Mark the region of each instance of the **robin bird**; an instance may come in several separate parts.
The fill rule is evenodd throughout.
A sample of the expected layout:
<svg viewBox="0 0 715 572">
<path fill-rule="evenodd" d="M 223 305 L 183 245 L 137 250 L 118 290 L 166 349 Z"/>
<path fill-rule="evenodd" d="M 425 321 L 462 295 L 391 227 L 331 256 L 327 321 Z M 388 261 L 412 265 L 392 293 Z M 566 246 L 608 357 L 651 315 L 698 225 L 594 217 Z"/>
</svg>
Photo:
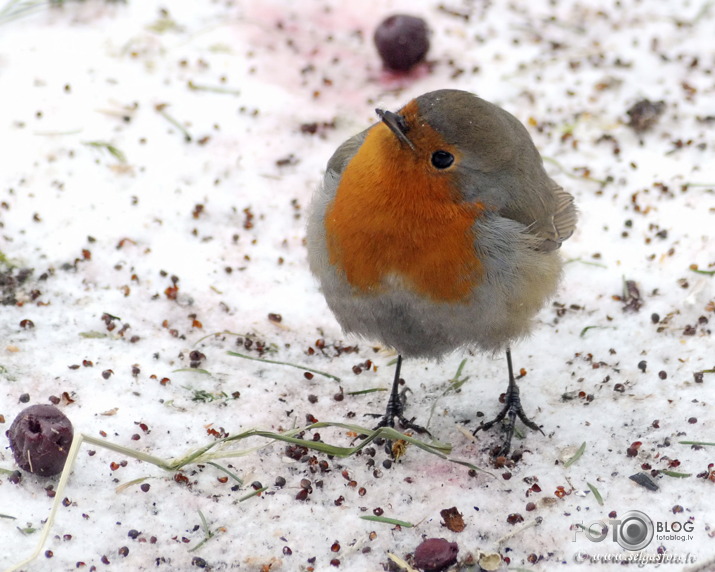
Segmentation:
<svg viewBox="0 0 715 572">
<path fill-rule="evenodd" d="M 386 412 L 377 426 L 393 426 L 397 418 L 403 427 L 422 428 L 404 417 L 404 393 L 398 393 L 402 357 L 439 358 L 463 346 L 489 352 L 506 351 L 508 378 L 505 405 L 495 419 L 476 428 L 474 433 L 504 420 L 505 439 L 498 455 L 509 452 L 516 416 L 535 431 L 541 429 L 524 414 L 512 368 L 510 343 L 528 334 L 533 318 L 557 287 L 563 265 L 557 249 L 574 231 L 577 215 L 572 196 L 546 175 L 541 157 L 524 126 L 512 114 L 466 91 L 444 89 L 423 94 L 395 112 L 376 109 L 380 121 L 344 142 L 329 160 L 323 183 L 313 198 L 308 218 L 307 241 L 310 268 L 319 280 L 325 299 L 344 331 L 393 347 L 399 355 Z"/>
</svg>

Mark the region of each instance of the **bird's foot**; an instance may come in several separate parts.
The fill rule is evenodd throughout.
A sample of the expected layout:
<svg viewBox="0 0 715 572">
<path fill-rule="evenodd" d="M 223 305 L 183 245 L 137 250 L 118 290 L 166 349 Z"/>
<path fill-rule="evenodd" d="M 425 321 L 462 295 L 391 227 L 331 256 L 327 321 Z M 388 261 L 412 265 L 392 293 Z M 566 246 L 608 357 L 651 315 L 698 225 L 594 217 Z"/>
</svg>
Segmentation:
<svg viewBox="0 0 715 572">
<path fill-rule="evenodd" d="M 380 419 L 373 429 L 377 430 L 384 427 L 396 428 L 396 421 L 398 424 L 398 428 L 404 430 L 411 430 L 423 434 L 431 435 L 429 431 L 424 427 L 415 423 L 415 417 L 408 419 L 404 416 L 407 389 L 405 388 L 399 394 L 399 398 L 389 400 L 384 414 L 374 413 L 365 414 L 374 417 L 379 417 Z M 396 457 L 394 448 L 391 440 L 387 440 L 385 444 L 385 449 L 391 456 Z"/>
<path fill-rule="evenodd" d="M 423 433 L 430 434 L 426 428 L 414 423 L 415 417 L 411 419 L 407 419 L 404 415 L 407 387 L 399 393 L 399 398 L 389 400 L 384 414 L 374 413 L 365 414 L 374 417 L 380 417 L 380 420 L 373 429 L 376 430 L 385 427 L 395 428 L 395 421 L 398 420 L 400 429 L 411 429 L 419 433 Z"/>
<path fill-rule="evenodd" d="M 517 417 L 528 427 L 533 430 L 543 432 L 537 424 L 527 417 L 522 407 L 520 399 L 518 386 L 515 383 L 510 385 L 505 395 L 505 405 L 495 418 L 488 422 L 480 424 L 473 432 L 473 436 L 480 430 L 488 430 L 497 423 L 504 421 L 504 439 L 500 448 L 496 450 L 494 457 L 505 456 L 509 453 L 511 447 L 511 443 L 515 428 L 515 422 Z"/>
</svg>

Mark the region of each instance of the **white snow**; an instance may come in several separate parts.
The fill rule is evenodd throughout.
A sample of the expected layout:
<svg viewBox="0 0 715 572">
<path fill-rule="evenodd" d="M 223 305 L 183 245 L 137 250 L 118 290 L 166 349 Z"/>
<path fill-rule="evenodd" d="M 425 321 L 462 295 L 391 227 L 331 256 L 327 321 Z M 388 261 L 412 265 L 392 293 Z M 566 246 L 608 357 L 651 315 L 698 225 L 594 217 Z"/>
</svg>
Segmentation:
<svg viewBox="0 0 715 572">
<path fill-rule="evenodd" d="M 694 448 L 679 441 L 715 442 L 713 353 L 714 277 L 691 269 L 715 271 L 714 6 L 704 1 L 647 2 L 536 0 L 528 2 L 284 1 L 241 2 L 67 1 L 58 6 L 6 0 L 0 8 L 0 248 L 3 276 L 30 267 L 30 280 L 11 290 L 18 302 L 0 307 L 0 410 L 2 435 L 25 406 L 68 394 L 58 405 L 79 432 L 168 460 L 215 441 L 209 430 L 235 435 L 252 428 L 276 433 L 310 424 L 306 418 L 371 426 L 367 413 L 382 410 L 386 393 L 347 394 L 391 384 L 393 356 L 366 340 L 344 339 L 306 266 L 304 212 L 334 148 L 375 120 L 375 106 L 396 109 L 420 93 L 446 87 L 470 90 L 512 112 L 527 125 L 554 178 L 574 194 L 581 216 L 577 232 L 561 249 L 568 262 L 559 294 L 543 311 L 531 337 L 512 348 L 525 408 L 545 430 L 514 442 L 525 453 L 514 466 L 493 468 L 488 449 L 501 437 L 496 430 L 470 437 L 470 430 L 496 413 L 507 381 L 504 357 L 456 353 L 439 363 L 407 360 L 402 370 L 409 392 L 408 414 L 430 424 L 432 435 L 454 447 L 450 456 L 490 471 L 470 476 L 467 468 L 412 446 L 387 470 L 384 450 L 338 459 L 314 451 L 315 463 L 290 460 L 285 444 L 256 436 L 236 444 L 247 455 L 214 461 L 244 480 L 238 491 L 216 466 L 189 464 L 182 471 L 192 485 L 179 484 L 162 468 L 86 443 L 82 445 L 47 542 L 28 570 L 120 569 L 305 570 L 346 570 L 384 570 L 392 553 L 405 560 L 425 537 L 444 537 L 459 544 L 462 564 L 467 553 L 500 552 L 505 570 L 580 570 L 579 555 L 632 555 L 610 539 L 593 544 L 575 526 L 640 509 L 657 524 L 693 521 L 692 539 L 654 541 L 642 552 L 690 558 L 687 564 L 660 564 L 664 570 L 715 569 L 713 482 L 701 476 L 715 460 L 712 445 Z M 11 567 L 31 554 L 53 501 L 44 489 L 59 482 L 24 474 L 18 485 L 0 473 L 0 567 Z M 432 29 L 431 68 L 397 80 L 382 72 L 370 36 L 381 19 L 397 11 L 421 15 Z M 628 125 L 627 109 L 643 98 L 667 103 L 654 129 L 639 135 Z M 324 371 L 341 379 L 305 378 L 301 369 L 229 356 L 229 349 L 256 357 L 259 340 L 271 349 L 261 357 Z M 689 474 L 685 479 L 658 474 L 654 493 L 627 478 L 649 467 Z M 624 280 L 634 280 L 644 301 L 638 312 L 624 311 Z M 354 440 L 343 428 L 321 428 L 322 441 L 347 448 Z M 464 532 L 444 528 L 440 511 L 452 506 L 464 515 Z M 413 523 L 413 529 L 361 519 L 380 508 L 384 516 Z M 458 392 L 446 391 L 463 357 L 468 380 Z M 6 439 L 1 437 L 0 469 L 17 469 Z M 199 372 L 188 371 L 193 350 L 204 353 Z M 332 344 L 359 345 L 359 352 L 337 354 Z M 312 485 L 307 500 L 296 500 L 304 478 Z M 205 537 L 200 513 L 215 536 L 192 552 Z M 268 489 L 243 501 L 255 480 Z M 8 11 L 34 4 L 37 8 L 10 19 Z M 368 360 L 376 367 L 356 375 L 352 368 Z M 585 452 L 574 464 L 563 466 L 584 442 Z M 593 570 L 621 570 L 621 565 L 598 562 Z M 255 342 L 249 350 L 235 342 L 247 334 Z M 302 133 L 301 125 L 317 122 L 317 134 Z M 625 452 L 636 440 L 642 443 L 635 458 Z M 217 399 L 192 401 L 198 389 Z M 103 313 L 119 318 L 108 332 Z M 524 523 L 509 524 L 509 514 L 521 514 Z M 604 497 L 600 507 L 587 483 Z M 177 276 L 175 300 L 167 296 Z"/>
</svg>

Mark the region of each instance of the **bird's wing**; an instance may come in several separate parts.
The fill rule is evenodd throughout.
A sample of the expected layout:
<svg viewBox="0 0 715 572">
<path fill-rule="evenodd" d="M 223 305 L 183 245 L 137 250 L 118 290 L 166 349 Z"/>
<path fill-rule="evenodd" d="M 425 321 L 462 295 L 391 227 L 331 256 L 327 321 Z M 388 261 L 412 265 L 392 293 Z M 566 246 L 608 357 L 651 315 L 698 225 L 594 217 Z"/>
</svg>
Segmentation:
<svg viewBox="0 0 715 572">
<path fill-rule="evenodd" d="M 350 138 L 340 145 L 328 162 L 326 173 L 338 180 L 347 165 L 364 141 L 370 128 Z"/>
<path fill-rule="evenodd" d="M 527 229 L 531 233 L 543 240 L 538 249 L 542 251 L 552 251 L 560 248 L 561 244 L 571 236 L 574 232 L 578 216 L 572 195 L 553 182 L 552 190 L 554 201 L 553 211 L 545 218 L 533 222 Z"/>
</svg>

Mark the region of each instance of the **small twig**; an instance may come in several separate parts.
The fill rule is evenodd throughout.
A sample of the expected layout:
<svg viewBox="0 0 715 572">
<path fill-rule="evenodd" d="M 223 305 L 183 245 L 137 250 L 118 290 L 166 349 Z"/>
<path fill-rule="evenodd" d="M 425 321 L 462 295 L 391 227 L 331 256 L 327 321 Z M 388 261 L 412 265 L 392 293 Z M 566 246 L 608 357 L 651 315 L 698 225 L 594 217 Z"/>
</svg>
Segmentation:
<svg viewBox="0 0 715 572">
<path fill-rule="evenodd" d="M 121 163 L 127 163 L 126 157 L 123 152 L 116 147 L 112 144 L 108 142 L 102 141 L 86 141 L 81 143 L 87 146 L 106 150 L 113 156 Z"/>
<path fill-rule="evenodd" d="M 615 329 L 615 327 L 611 326 L 600 326 L 595 325 L 591 326 L 587 326 L 582 329 L 579 335 L 579 337 L 583 338 L 589 330 L 594 329 Z"/>
<path fill-rule="evenodd" d="M 207 370 L 199 368 L 178 368 L 180 369 L 172 370 L 172 373 L 176 373 L 189 372 L 202 374 L 207 375 L 211 375 L 211 372 Z"/>
<path fill-rule="evenodd" d="M 38 1 L 33 1 L 11 0 L 0 9 L 0 24 L 9 22 L 15 19 L 19 18 L 32 11 L 46 6 L 50 3 L 42 0 Z"/>
<path fill-rule="evenodd" d="M 411 528 L 415 526 L 414 524 L 404 521 L 382 516 L 364 515 L 359 518 L 366 520 L 378 522 L 399 526 L 406 528 Z"/>
<path fill-rule="evenodd" d="M 604 186 L 610 182 L 608 179 L 603 180 L 584 175 L 578 175 L 570 172 L 565 169 L 559 162 L 554 159 L 550 157 L 543 157 L 543 161 L 551 163 L 555 165 L 562 173 L 568 177 L 579 180 L 585 180 L 597 183 Z"/>
<path fill-rule="evenodd" d="M 81 133 L 83 129 L 74 129 L 76 130 L 60 131 L 34 131 L 33 134 L 37 136 L 44 136 L 53 137 L 60 136 L 75 135 Z"/>
<path fill-rule="evenodd" d="M 582 258 L 571 258 L 573 259 L 568 259 L 564 262 L 567 264 L 576 262 L 591 266 L 593 266 L 601 268 L 608 268 L 608 266 L 602 263 L 595 262 L 581 259 Z"/>
<path fill-rule="evenodd" d="M 193 81 L 189 80 L 187 84 L 188 88 L 195 91 L 206 91 L 216 93 L 232 95 L 236 95 L 237 96 L 241 94 L 240 90 L 217 86 L 210 86 L 206 85 L 196 84 Z"/>
<path fill-rule="evenodd" d="M 202 528 L 204 531 L 204 539 L 195 546 L 188 550 L 190 553 L 196 551 L 202 546 L 209 540 L 216 535 L 210 529 L 207 521 L 201 510 L 197 510 L 202 523 Z"/>
<path fill-rule="evenodd" d="M 167 104 L 162 103 L 155 106 L 155 110 L 170 123 L 178 129 L 183 135 L 186 142 L 192 142 L 192 137 L 188 131 L 180 122 L 170 115 L 168 113 L 166 110 Z"/>
<path fill-rule="evenodd" d="M 495 542 L 497 546 L 499 546 L 506 542 L 506 541 L 532 527 L 535 527 L 541 524 L 544 518 L 539 516 L 535 518 L 535 519 L 508 533 Z"/>
<path fill-rule="evenodd" d="M 243 481 L 236 475 L 224 467 L 212 461 L 208 461 L 206 464 L 210 465 L 214 467 L 223 472 L 236 481 L 239 485 L 243 485 Z"/>
<path fill-rule="evenodd" d="M 460 377 L 467 360 L 465 357 L 460 363 L 456 372 L 452 379 L 449 380 L 449 385 L 433 403 L 425 427 L 429 428 L 437 405 L 440 399 L 447 395 L 449 393 L 457 390 L 469 380 L 469 376 L 462 378 Z"/>
<path fill-rule="evenodd" d="M 80 434 L 81 440 L 93 445 L 105 448 L 115 452 L 123 454 L 154 465 L 169 471 L 174 470 L 174 466 L 162 459 L 136 450 L 130 449 L 103 439 L 99 439 L 90 435 Z"/>
<path fill-rule="evenodd" d="M 367 394 L 375 392 L 382 392 L 387 391 L 387 388 L 381 387 L 377 387 L 379 388 L 372 388 L 361 390 L 349 392 L 345 392 L 348 394 L 346 395 L 354 396 Z"/>
<path fill-rule="evenodd" d="M 400 568 L 400 570 L 404 570 L 406 572 L 418 572 L 418 570 L 413 567 L 407 562 L 403 559 L 393 553 L 387 552 L 387 556 L 389 560 L 390 560 Z"/>
<path fill-rule="evenodd" d="M 303 366 L 298 364 L 294 364 L 289 362 L 285 362 L 250 356 L 236 352 L 228 351 L 227 354 L 236 357 L 270 364 L 287 366 L 299 369 L 320 375 L 334 380 L 340 382 L 341 378 L 325 372 Z"/>
<path fill-rule="evenodd" d="M 259 495 L 263 492 L 269 488 L 265 486 L 258 489 L 254 490 L 249 493 L 238 499 L 238 502 L 242 502 L 251 498 Z"/>
<path fill-rule="evenodd" d="M 116 493 L 120 493 L 132 486 L 140 484 L 152 477 L 141 477 L 128 482 L 122 484 L 118 486 L 115 490 Z"/>
</svg>

